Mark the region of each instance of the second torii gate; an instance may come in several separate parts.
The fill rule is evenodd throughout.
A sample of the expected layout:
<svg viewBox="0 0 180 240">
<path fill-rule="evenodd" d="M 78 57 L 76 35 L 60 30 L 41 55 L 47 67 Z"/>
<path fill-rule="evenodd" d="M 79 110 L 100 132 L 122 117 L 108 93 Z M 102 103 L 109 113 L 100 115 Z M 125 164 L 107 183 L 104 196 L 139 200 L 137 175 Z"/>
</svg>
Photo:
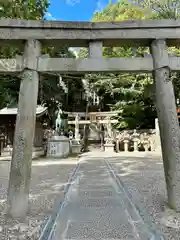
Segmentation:
<svg viewBox="0 0 180 240">
<path fill-rule="evenodd" d="M 79 119 L 79 124 L 90 124 L 92 122 L 97 122 L 102 124 L 106 124 L 107 122 L 106 117 L 116 117 L 118 113 L 119 112 L 113 111 L 115 112 L 89 112 L 88 114 L 88 118 L 90 119 L 86 120 L 83 120 Z M 71 113 L 67 113 L 69 118 L 75 118 L 78 114 L 79 118 L 85 117 L 86 112 L 73 112 Z M 68 120 L 68 124 L 73 124 L 73 125 L 75 124 L 75 120 Z M 115 119 L 111 119 L 111 123 L 116 123 L 119 122 Z"/>
</svg>

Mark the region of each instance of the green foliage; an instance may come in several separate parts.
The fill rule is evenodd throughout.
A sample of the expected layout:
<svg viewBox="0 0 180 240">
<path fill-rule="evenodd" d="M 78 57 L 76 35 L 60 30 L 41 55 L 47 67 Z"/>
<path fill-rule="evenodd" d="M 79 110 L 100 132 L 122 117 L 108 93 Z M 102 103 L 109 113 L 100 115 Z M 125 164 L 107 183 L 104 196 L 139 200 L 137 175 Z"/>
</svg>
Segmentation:
<svg viewBox="0 0 180 240">
<path fill-rule="evenodd" d="M 49 116 L 53 118 L 54 113 L 57 106 L 57 102 L 61 102 L 63 106 L 66 110 L 70 109 L 77 101 L 74 96 L 74 92 L 82 91 L 82 85 L 80 88 L 79 83 L 81 83 L 81 78 L 74 80 L 73 75 L 67 76 L 62 76 L 64 84 L 69 87 L 68 93 L 64 92 L 60 83 L 60 76 L 47 73 L 40 77 L 39 91 L 38 100 L 38 104 L 43 104 L 48 107 Z M 38 20 L 43 19 L 50 3 L 46 0 L 0 0 L 0 18 L 25 19 Z M 19 75 L 1 75 L 0 88 L 0 108 L 13 106 L 17 106 L 19 91 L 20 83 L 21 79 Z M 74 54 L 70 51 L 66 45 L 58 47 L 47 47 L 42 49 L 42 54 L 49 54 L 50 57 L 60 57 L 75 58 Z M 7 45 L 5 46 L 0 46 L 0 58 L 11 58 L 18 54 L 23 55 L 23 49 L 20 50 L 14 46 Z M 71 104 L 68 103 L 71 102 Z"/>
<path fill-rule="evenodd" d="M 119 122 L 117 126 L 119 128 L 154 128 L 154 119 L 156 116 L 156 112 L 154 104 L 154 87 L 151 74 L 89 74 L 87 77 L 98 94 L 101 99 L 101 110 L 109 110 L 111 109 L 120 111 L 119 118 Z M 108 6 L 100 12 L 95 13 L 92 21 L 113 21 L 136 20 L 156 19 L 167 18 L 177 18 L 180 11 L 175 8 L 180 5 L 179 1 L 169 0 L 140 0 L 130 1 L 126 0 L 124 1 L 118 1 L 115 3 L 110 2 Z M 105 58 L 130 57 L 136 56 L 141 58 L 145 54 L 149 54 L 149 48 L 139 47 L 105 47 L 103 50 L 103 54 Z M 172 74 L 172 78 L 174 85 L 175 93 L 176 97 L 180 97 L 179 88 L 180 86 L 178 73 Z M 173 55 L 180 56 L 180 48 L 172 47 L 168 48 L 168 52 Z M 81 49 L 79 55 L 83 58 L 88 56 L 88 52 L 87 49 Z"/>
<path fill-rule="evenodd" d="M 137 128 L 135 127 L 144 128 L 148 127 L 152 128 L 154 124 L 154 118 L 156 114 L 154 105 L 153 105 L 152 82 L 151 75 L 143 74 L 114 74 L 111 73 L 107 74 L 91 74 L 87 75 L 87 77 L 93 86 L 94 89 L 101 98 L 101 110 L 117 110 L 120 112 L 119 117 L 119 122 L 117 126 L 119 128 Z M 96 12 L 93 17 L 92 21 L 120 21 L 132 19 L 137 19 L 142 20 L 146 19 L 153 18 L 152 13 L 148 8 L 142 8 L 126 1 L 120 1 L 114 4 L 110 3 L 102 12 Z M 131 57 L 135 55 L 140 57 L 149 52 L 148 48 L 116 47 L 105 47 L 103 50 L 103 56 L 106 58 Z M 79 55 L 80 57 L 84 58 L 88 56 L 88 52 L 87 49 L 81 49 Z"/>
<path fill-rule="evenodd" d="M 152 11 L 148 8 L 143 6 L 143 8 L 132 3 L 129 1 L 125 0 L 123 1 L 119 1 L 116 3 L 115 4 L 111 3 L 101 12 L 96 12 L 93 17 L 92 21 L 116 21 L 131 20 L 135 19 L 142 20 L 149 19 L 153 17 L 152 15 Z"/>
<path fill-rule="evenodd" d="M 154 95 L 153 81 L 151 75 L 147 74 L 89 74 L 85 77 L 90 81 L 90 86 L 100 97 L 101 101 L 99 106 L 101 110 L 119 110 L 119 119 L 118 128 L 150 128 L 154 126 L 154 119 L 156 115 L 155 107 L 153 103 Z M 113 21 L 157 19 L 164 18 L 177 18 L 179 15 L 179 1 L 171 0 L 136 0 L 132 1 L 124 0 L 119 0 L 114 5 L 111 1 L 108 6 L 100 12 L 95 12 L 92 21 Z M 63 90 L 59 83 L 59 76 L 46 74 L 41 77 L 39 88 L 39 92 L 38 103 L 44 104 L 49 107 L 50 115 L 52 115 L 57 104 L 56 102 L 62 102 L 65 109 L 71 111 L 73 105 L 77 104 L 77 99 L 76 95 L 83 93 L 81 81 L 82 76 L 64 75 L 63 80 L 69 90 L 67 95 Z M 49 5 L 48 0 L 0 0 L 0 18 L 39 19 L 43 19 Z M 18 94 L 20 82 L 20 76 L 16 75 L 1 75 L 0 90 L 0 108 L 17 104 Z M 109 58 L 138 56 L 143 57 L 145 53 L 149 53 L 149 49 L 141 47 L 105 47 L 103 50 L 104 57 Z M 50 47 L 43 49 L 43 54 L 48 54 L 52 57 L 74 57 L 74 54 L 68 50 L 68 47 L 64 45 L 58 48 Z M 0 57 L 12 57 L 18 54 L 23 54 L 20 50 L 12 46 L 0 47 Z M 179 74 L 172 74 L 172 79 L 174 83 L 176 97 L 180 98 L 179 87 L 180 87 Z M 180 56 L 180 48 L 172 47 L 167 49 L 170 54 Z M 79 53 L 79 57 L 84 58 L 88 57 L 88 49 L 82 48 Z M 83 111 L 83 104 L 85 107 L 85 101 L 80 105 L 80 110 Z"/>
<path fill-rule="evenodd" d="M 139 5 L 139 6 L 144 7 L 150 11 L 153 12 L 153 18 L 164 19 L 175 19 L 179 18 L 180 14 L 180 1 L 178 0 L 135 0 L 134 2 Z"/>
<path fill-rule="evenodd" d="M 48 7 L 50 4 L 48 0 L 0 0 L 0 17 L 3 18 L 8 18 L 17 19 L 15 18 L 21 19 L 25 19 L 38 20 L 42 19 L 47 11 Z"/>
<path fill-rule="evenodd" d="M 27 19 L 38 20 L 43 18 L 46 12 L 49 5 L 49 2 L 46 0 L 26 0 L 28 1 L 20 0 L 0 0 L 0 18 L 10 18 L 15 19 L 13 18 L 22 19 Z M 20 76 L 16 75 L 1 75 L 0 88 L 0 108 L 2 108 L 8 106 L 13 106 L 17 105 L 18 94 L 19 90 L 20 82 Z M 22 54 L 22 53 L 19 49 L 15 47 L 10 45 L 5 45 L 7 46 L 0 46 L 0 57 L 3 58 L 11 58 L 17 54 Z"/>
</svg>

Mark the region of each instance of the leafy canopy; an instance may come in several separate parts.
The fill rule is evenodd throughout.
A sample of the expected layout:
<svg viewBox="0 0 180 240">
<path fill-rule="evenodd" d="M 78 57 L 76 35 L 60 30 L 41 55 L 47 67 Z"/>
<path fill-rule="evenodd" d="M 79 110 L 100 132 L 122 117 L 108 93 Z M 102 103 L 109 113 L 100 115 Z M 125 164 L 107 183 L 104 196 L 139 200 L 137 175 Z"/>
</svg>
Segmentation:
<svg viewBox="0 0 180 240">
<path fill-rule="evenodd" d="M 66 87 L 70 86 L 69 87 L 68 93 L 64 92 L 62 85 L 60 82 L 60 76 L 56 74 L 51 74 L 47 73 L 40 77 L 38 104 L 43 104 L 48 106 L 49 112 L 50 117 L 54 115 L 55 109 L 57 106 L 57 102 L 61 102 L 66 110 L 74 106 L 77 101 L 75 98 L 74 93 L 83 90 L 79 86 L 79 82 L 81 82 L 81 77 L 75 80 L 73 75 L 67 76 L 62 76 L 62 81 Z M 48 0 L 0 0 L 0 18 L 4 18 L 21 19 L 39 20 L 44 19 L 50 3 Z M 0 88 L 0 108 L 6 107 L 17 106 L 18 96 L 19 92 L 19 88 L 21 79 L 19 75 L 1 75 Z M 42 54 L 48 54 L 52 57 L 75 57 L 74 53 L 70 51 L 66 45 L 63 45 L 58 47 L 47 47 L 42 49 Z M 0 58 L 11 58 L 17 54 L 23 54 L 22 50 L 20 50 L 14 46 L 7 45 L 9 46 L 0 46 Z M 68 103 L 71 102 L 71 104 Z"/>
<path fill-rule="evenodd" d="M 155 109 L 153 102 L 152 85 L 152 79 L 150 75 L 146 74 L 114 74 L 110 73 L 108 74 L 93 74 L 87 75 L 87 77 L 93 86 L 95 90 L 100 97 L 101 101 L 101 110 L 116 110 L 120 111 L 119 118 L 118 128 L 137 128 L 135 127 L 143 128 L 147 127 L 148 128 L 153 127 L 154 123 L 154 118 L 156 114 Z M 104 9 L 100 12 L 96 12 L 93 17 L 92 21 L 119 21 L 130 20 L 136 19 L 141 20 L 153 18 L 153 14 L 148 8 L 144 8 L 135 5 L 127 1 L 120 1 L 115 4 L 111 3 Z M 104 57 L 109 58 L 140 56 L 144 56 L 144 54 L 149 52 L 148 48 L 133 48 L 128 46 L 126 47 L 104 47 L 103 52 Z M 87 49 L 80 49 L 80 57 L 87 57 L 88 53 Z"/>
</svg>

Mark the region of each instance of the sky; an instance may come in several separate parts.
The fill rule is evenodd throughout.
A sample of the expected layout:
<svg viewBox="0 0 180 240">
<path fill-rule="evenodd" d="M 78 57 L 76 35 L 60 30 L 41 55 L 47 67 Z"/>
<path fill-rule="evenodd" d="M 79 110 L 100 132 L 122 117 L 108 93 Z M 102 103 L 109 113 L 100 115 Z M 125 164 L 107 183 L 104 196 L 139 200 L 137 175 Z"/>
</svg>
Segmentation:
<svg viewBox="0 0 180 240">
<path fill-rule="evenodd" d="M 101 11 L 109 2 L 109 0 L 50 0 L 51 4 L 46 15 L 46 19 L 48 20 L 52 20 L 71 21 L 90 21 L 95 11 Z M 116 3 L 116 0 L 111 1 Z"/>
</svg>

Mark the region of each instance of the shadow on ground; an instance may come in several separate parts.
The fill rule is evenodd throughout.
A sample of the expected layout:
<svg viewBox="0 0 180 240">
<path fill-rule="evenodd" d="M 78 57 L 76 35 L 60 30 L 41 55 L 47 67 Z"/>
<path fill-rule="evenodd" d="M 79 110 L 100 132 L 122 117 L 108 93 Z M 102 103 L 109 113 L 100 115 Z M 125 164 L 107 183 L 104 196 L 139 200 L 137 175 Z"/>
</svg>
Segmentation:
<svg viewBox="0 0 180 240">
<path fill-rule="evenodd" d="M 29 213 L 26 222 L 27 225 L 29 225 L 29 230 L 31 231 L 39 225 L 52 213 L 53 207 L 56 202 L 63 201 L 63 192 L 64 188 L 67 183 L 69 176 L 73 170 L 77 163 L 77 159 L 73 160 L 67 159 L 60 161 L 53 160 L 49 159 L 41 159 L 33 161 L 32 170 L 32 174 L 30 190 L 30 194 Z M 9 172 L 10 166 L 10 162 L 5 161 L 0 163 L 0 213 L 0 226 L 4 229 L 1 231 L 0 229 L 0 240 L 9 239 L 9 236 L 15 234 L 16 227 L 19 222 L 11 220 L 10 219 L 6 220 L 4 215 L 1 214 L 4 208 L 6 199 L 8 184 Z M 24 239 L 28 239 L 27 237 L 21 238 Z"/>
<path fill-rule="evenodd" d="M 154 222 L 157 226 L 159 231 L 164 234 L 167 239 L 180 239 L 180 228 L 176 229 L 175 228 L 165 227 L 162 222 L 162 218 L 164 214 L 165 209 L 165 205 L 167 201 L 167 198 L 163 166 L 163 162 L 161 158 L 156 156 L 150 157 L 140 157 L 142 158 L 134 157 L 121 157 L 117 156 L 109 159 L 114 169 L 118 175 L 125 185 L 132 197 L 133 201 L 140 211 L 141 216 L 143 217 L 144 221 L 150 224 Z"/>
</svg>

